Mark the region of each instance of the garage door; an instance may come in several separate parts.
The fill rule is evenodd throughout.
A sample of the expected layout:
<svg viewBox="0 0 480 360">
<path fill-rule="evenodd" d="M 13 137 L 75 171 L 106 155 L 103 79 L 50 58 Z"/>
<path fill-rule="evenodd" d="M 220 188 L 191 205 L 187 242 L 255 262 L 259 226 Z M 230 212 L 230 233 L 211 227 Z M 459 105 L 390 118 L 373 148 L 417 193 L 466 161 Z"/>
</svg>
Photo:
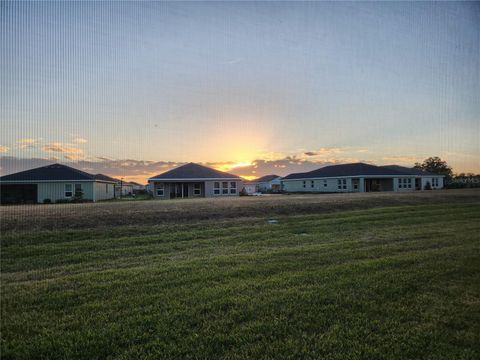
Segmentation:
<svg viewBox="0 0 480 360">
<path fill-rule="evenodd" d="M 2 204 L 6 204 L 37 203 L 37 184 L 2 184 L 0 187 L 0 200 Z"/>
</svg>

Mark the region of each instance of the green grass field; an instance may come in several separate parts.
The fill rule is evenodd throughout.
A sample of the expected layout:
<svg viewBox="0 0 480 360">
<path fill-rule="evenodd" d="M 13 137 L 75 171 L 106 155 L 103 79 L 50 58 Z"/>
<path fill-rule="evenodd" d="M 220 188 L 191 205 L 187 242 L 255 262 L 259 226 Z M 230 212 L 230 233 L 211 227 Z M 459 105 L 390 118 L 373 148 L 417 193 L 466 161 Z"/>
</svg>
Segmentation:
<svg viewBox="0 0 480 360">
<path fill-rule="evenodd" d="M 334 212 L 275 216 L 279 224 L 268 224 L 269 214 L 233 219 L 211 219 L 178 224 L 173 221 L 156 225 L 80 227 L 71 229 L 6 230 L 2 232 L 1 277 L 1 331 L 2 359 L 18 358 L 71 359 L 119 358 L 123 359 L 164 358 L 279 359 L 283 358 L 374 359 L 478 359 L 480 354 L 480 204 L 478 198 L 430 205 L 395 205 Z"/>
</svg>

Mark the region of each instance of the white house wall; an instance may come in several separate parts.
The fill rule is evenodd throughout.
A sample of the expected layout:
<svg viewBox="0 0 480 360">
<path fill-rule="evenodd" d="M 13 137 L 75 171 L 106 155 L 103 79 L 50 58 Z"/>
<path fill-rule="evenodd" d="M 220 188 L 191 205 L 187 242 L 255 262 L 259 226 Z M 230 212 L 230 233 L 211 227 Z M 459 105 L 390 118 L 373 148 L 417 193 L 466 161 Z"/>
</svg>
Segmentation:
<svg viewBox="0 0 480 360">
<path fill-rule="evenodd" d="M 114 198 L 114 184 L 112 183 L 107 183 L 95 182 L 95 201 L 111 199 Z"/>
<path fill-rule="evenodd" d="M 422 185 L 422 189 L 425 189 L 426 184 L 429 183 L 431 184 L 432 189 L 442 189 L 444 186 L 444 178 L 441 176 L 422 176 L 421 181 Z M 438 180 L 438 186 L 434 186 L 433 182 L 433 178 L 439 179 Z"/>
<path fill-rule="evenodd" d="M 401 192 L 406 192 L 415 191 L 415 181 L 416 177 L 414 176 L 404 176 L 402 177 L 394 178 L 393 181 L 393 187 L 394 191 Z M 411 187 L 403 187 L 404 183 L 402 181 L 402 187 L 400 187 L 400 179 L 410 179 L 410 183 Z"/>
<path fill-rule="evenodd" d="M 227 180 L 229 188 L 229 194 L 219 194 L 221 195 L 214 194 L 214 183 L 216 182 L 220 182 L 220 190 L 222 187 L 222 180 L 218 181 L 205 181 L 205 197 L 213 197 L 238 196 L 243 187 L 243 181 Z M 237 190 L 235 194 L 230 194 L 230 188 L 231 182 L 235 182 L 236 184 L 236 188 Z"/>
<path fill-rule="evenodd" d="M 74 193 L 74 188 L 75 184 L 81 184 L 83 193 L 83 199 L 89 200 L 93 200 L 93 182 L 42 182 L 37 184 L 37 200 L 39 203 L 43 203 L 45 199 L 49 199 L 53 202 L 60 200 L 71 199 L 66 197 L 65 196 L 65 184 L 72 184 L 72 193 Z"/>
<path fill-rule="evenodd" d="M 283 182 L 283 190 L 287 192 L 326 192 L 330 193 L 335 192 L 349 192 L 353 191 L 352 178 L 345 178 L 346 182 L 346 189 L 343 189 L 343 177 L 342 180 L 342 189 L 338 189 L 338 178 L 329 178 L 331 179 L 295 180 L 289 180 Z M 359 186 L 359 190 L 354 191 L 362 191 L 363 187 L 363 181 L 360 181 Z M 305 188 L 303 184 L 305 180 Z M 311 186 L 313 181 L 313 187 Z"/>
</svg>

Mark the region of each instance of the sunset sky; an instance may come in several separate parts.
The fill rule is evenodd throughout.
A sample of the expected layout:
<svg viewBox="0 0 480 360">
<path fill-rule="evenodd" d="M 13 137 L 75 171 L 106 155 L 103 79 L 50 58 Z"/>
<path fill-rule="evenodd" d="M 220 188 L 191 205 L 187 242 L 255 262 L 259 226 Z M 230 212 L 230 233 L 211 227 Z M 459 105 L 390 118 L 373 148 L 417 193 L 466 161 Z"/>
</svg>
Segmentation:
<svg viewBox="0 0 480 360">
<path fill-rule="evenodd" d="M 475 2 L 435 3 L 327 3 L 234 3 L 230 2 L 194 3 L 2 2 L 1 7 L 1 119 L 0 145 L 2 174 L 55 162 L 61 162 L 86 170 L 143 182 L 149 177 L 185 162 L 198 162 L 251 178 L 272 173 L 281 175 L 317 168 L 326 164 L 364 161 L 379 164 L 411 165 L 430 156 L 441 156 L 458 172 L 480 172 L 480 4 Z"/>
</svg>

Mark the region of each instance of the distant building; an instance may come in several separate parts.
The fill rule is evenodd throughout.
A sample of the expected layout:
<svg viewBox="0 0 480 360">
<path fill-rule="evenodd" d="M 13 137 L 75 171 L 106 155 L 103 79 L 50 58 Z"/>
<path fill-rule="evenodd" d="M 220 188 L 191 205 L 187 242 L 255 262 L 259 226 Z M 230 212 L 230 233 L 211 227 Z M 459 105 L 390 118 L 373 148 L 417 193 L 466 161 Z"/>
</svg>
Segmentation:
<svg viewBox="0 0 480 360">
<path fill-rule="evenodd" d="M 399 191 L 399 192 L 420 190 L 428 188 L 429 186 L 433 189 L 440 189 L 444 187 L 444 176 L 425 172 L 416 169 L 406 168 L 394 165 L 380 167 L 363 163 L 355 163 L 351 164 L 333 165 L 308 172 L 291 174 L 282 179 L 282 189 L 286 192 L 363 192 L 386 191 Z"/>
<path fill-rule="evenodd" d="M 281 177 L 277 175 L 266 175 L 255 180 L 255 181 L 257 185 L 257 192 L 265 193 L 272 192 L 280 192 L 281 190 Z"/>
<path fill-rule="evenodd" d="M 189 163 L 153 177 L 148 180 L 153 190 L 153 196 L 158 199 L 192 198 L 205 197 L 213 197 L 238 196 L 243 186 L 243 180 L 238 176 L 220 171 L 194 163 Z"/>
<path fill-rule="evenodd" d="M 93 175 L 65 165 L 59 164 L 53 164 L 0 177 L 0 200 L 2 204 L 15 203 L 42 203 L 48 201 L 53 203 L 59 201 L 71 200 L 75 198 L 79 198 L 86 200 L 96 201 L 110 199 L 114 197 L 114 182 L 101 176 Z"/>
<path fill-rule="evenodd" d="M 244 188 L 247 195 L 252 195 L 256 193 L 257 191 L 257 183 L 254 181 L 244 181 L 243 184 L 243 190 Z"/>
<path fill-rule="evenodd" d="M 146 188 L 145 186 L 135 182 L 129 182 L 129 183 L 132 187 L 133 192 L 134 194 L 138 194 L 138 193 L 146 190 Z"/>
</svg>

